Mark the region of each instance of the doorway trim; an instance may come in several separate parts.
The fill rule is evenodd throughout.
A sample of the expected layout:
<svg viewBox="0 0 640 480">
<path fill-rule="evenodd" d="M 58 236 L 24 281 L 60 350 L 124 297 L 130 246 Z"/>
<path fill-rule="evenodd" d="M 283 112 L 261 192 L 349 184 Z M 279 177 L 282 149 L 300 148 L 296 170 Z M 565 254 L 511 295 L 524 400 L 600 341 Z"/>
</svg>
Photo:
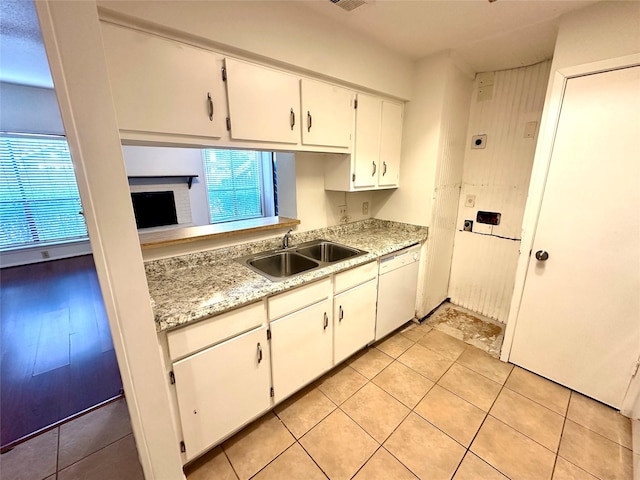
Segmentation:
<svg viewBox="0 0 640 480">
<path fill-rule="evenodd" d="M 547 177 L 549 171 L 561 109 L 567 82 L 571 78 L 640 65 L 640 53 L 562 68 L 553 72 L 549 82 L 548 91 L 542 118 L 544 123 L 541 127 L 541 134 L 538 140 L 523 221 L 520 251 L 515 277 L 515 281 L 501 355 L 501 361 L 509 361 L 526 281 L 529 262 L 543 201 Z M 631 381 L 621 410 L 623 414 L 634 418 L 640 416 L 640 375 L 636 375 Z"/>
<path fill-rule="evenodd" d="M 123 384 L 139 459 L 146 479 L 184 479 L 177 428 L 170 400 L 170 388 L 158 345 L 153 315 L 125 169 L 115 110 L 113 104 L 97 9 L 96 0 L 74 1 L 38 0 L 35 4 L 74 167 L 97 272 Z"/>
</svg>

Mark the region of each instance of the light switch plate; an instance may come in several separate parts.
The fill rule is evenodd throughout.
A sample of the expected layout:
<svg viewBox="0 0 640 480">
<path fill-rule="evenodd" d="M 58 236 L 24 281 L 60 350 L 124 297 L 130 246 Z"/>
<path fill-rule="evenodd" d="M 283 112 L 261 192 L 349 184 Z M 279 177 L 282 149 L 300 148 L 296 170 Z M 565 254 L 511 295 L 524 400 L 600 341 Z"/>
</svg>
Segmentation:
<svg viewBox="0 0 640 480">
<path fill-rule="evenodd" d="M 465 207 L 474 207 L 475 205 L 476 196 L 474 195 L 466 195 L 465 200 Z"/>
</svg>

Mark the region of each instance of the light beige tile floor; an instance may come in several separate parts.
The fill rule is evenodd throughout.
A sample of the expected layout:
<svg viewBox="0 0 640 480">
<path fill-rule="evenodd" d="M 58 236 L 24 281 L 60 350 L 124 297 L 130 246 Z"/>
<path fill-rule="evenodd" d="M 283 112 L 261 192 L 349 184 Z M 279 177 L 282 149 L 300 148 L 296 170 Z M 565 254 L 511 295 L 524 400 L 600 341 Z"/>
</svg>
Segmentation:
<svg viewBox="0 0 640 480">
<path fill-rule="evenodd" d="M 262 418 L 281 423 L 275 434 L 280 441 L 271 440 L 267 432 L 253 439 L 241 432 L 193 466 L 186 466 L 188 480 L 215 478 L 243 479 L 254 473 L 256 479 L 401 479 L 510 480 L 565 479 L 632 480 L 631 422 L 608 407 L 513 365 L 501 362 L 484 351 L 423 325 L 411 325 L 378 344 L 359 353 Z M 237 457 L 229 444 L 252 454 L 251 459 Z M 279 444 L 267 455 L 263 455 L 265 445 Z M 285 442 L 284 430 L 290 433 Z"/>
<path fill-rule="evenodd" d="M 22 443 L 0 456 L 0 479 L 7 480 L 112 480 L 118 479 L 137 480 L 144 479 L 131 429 L 126 403 L 122 398 Z"/>
<path fill-rule="evenodd" d="M 458 343 L 425 325 L 411 325 L 375 346 L 365 349 L 187 467 L 187 480 L 292 479 L 412 479 L 499 480 L 632 479 L 631 422 L 610 408 L 520 368 L 502 362 L 471 345 Z M 0 457 L 0 478 L 4 480 L 143 479 L 123 400 L 28 441 Z"/>
</svg>

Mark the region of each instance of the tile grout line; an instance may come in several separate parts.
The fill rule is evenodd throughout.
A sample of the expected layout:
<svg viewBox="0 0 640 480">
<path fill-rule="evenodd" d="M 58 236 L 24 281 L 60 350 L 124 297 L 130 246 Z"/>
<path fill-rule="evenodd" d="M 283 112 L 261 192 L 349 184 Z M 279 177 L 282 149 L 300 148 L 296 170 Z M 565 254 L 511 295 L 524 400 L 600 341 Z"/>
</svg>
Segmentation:
<svg viewBox="0 0 640 480">
<path fill-rule="evenodd" d="M 69 468 L 94 455 L 122 440 L 129 436 L 133 436 L 133 432 L 129 432 L 123 436 L 88 454 L 68 465 L 56 473 L 58 473 Z"/>
<path fill-rule="evenodd" d="M 60 445 L 61 431 L 60 426 L 57 427 L 58 433 L 57 439 L 56 456 L 55 477 L 56 480 L 57 480 L 59 471 L 59 465 L 60 449 Z"/>
</svg>

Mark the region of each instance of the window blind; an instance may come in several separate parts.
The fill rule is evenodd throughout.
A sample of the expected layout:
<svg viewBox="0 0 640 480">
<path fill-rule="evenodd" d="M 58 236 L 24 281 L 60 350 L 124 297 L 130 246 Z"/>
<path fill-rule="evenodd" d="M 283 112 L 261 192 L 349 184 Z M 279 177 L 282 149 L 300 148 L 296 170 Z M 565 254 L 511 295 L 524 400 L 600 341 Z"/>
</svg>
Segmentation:
<svg viewBox="0 0 640 480">
<path fill-rule="evenodd" d="M 256 151 L 230 150 L 204 150 L 204 162 L 211 223 L 215 223 L 256 218 L 265 216 L 264 180 L 265 176 L 263 170 L 265 163 L 265 157 L 270 160 L 270 154 Z M 271 177 L 271 171 L 266 177 Z"/>
<path fill-rule="evenodd" d="M 58 137 L 36 136 L 17 136 L 2 134 L 0 138 L 0 250 L 4 250 L 37 245 L 62 243 L 73 240 L 82 240 L 87 238 L 87 231 L 83 216 L 78 213 L 82 210 L 74 171 L 66 140 Z"/>
</svg>

